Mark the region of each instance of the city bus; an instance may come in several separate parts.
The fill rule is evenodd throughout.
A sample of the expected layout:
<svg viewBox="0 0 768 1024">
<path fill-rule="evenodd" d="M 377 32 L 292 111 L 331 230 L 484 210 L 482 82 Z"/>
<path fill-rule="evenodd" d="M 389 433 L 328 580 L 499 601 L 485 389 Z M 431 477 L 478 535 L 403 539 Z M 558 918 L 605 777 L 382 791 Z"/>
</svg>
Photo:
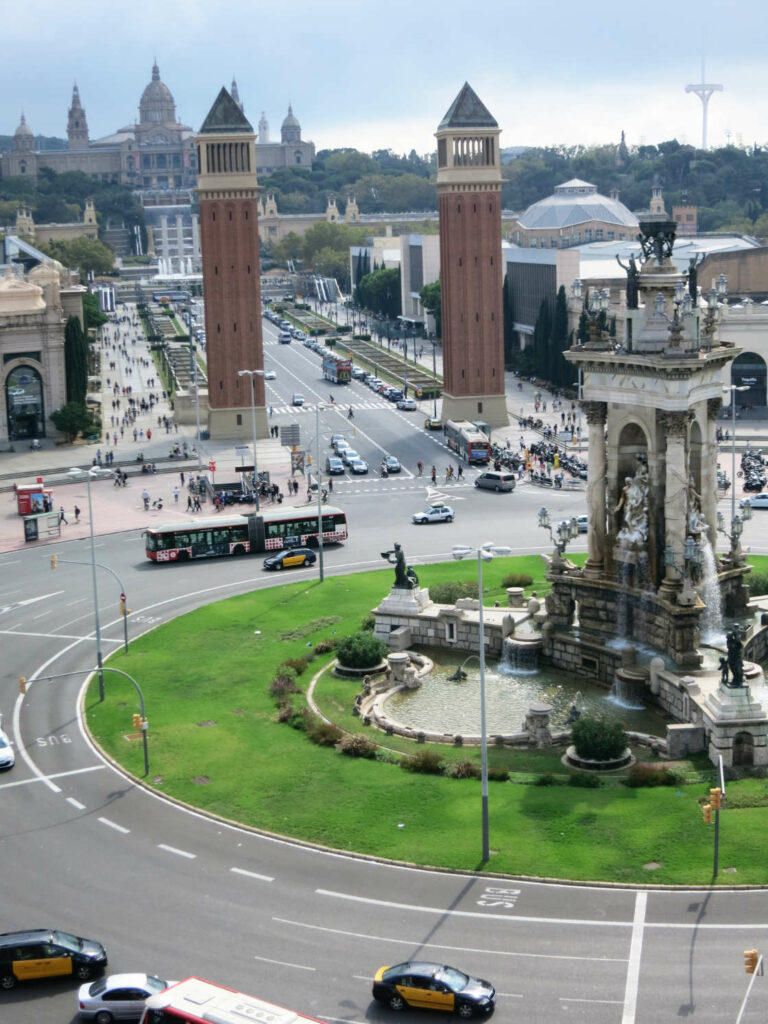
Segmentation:
<svg viewBox="0 0 768 1024">
<path fill-rule="evenodd" d="M 147 1001 L 139 1024 L 244 1024 L 248 1022 L 255 1024 L 320 1024 L 315 1019 L 220 985 L 193 976 L 174 984 L 163 992 L 150 996 Z"/>
<path fill-rule="evenodd" d="M 177 562 L 200 558 L 253 554 L 299 546 L 317 547 L 318 543 L 318 515 L 308 506 L 301 508 L 266 510 L 261 512 L 228 516 L 220 515 L 149 528 L 144 532 L 146 557 L 155 562 Z M 342 510 L 326 505 L 322 507 L 322 545 L 344 542 L 348 536 L 346 516 Z"/>
<path fill-rule="evenodd" d="M 462 458 L 472 464 L 487 464 L 490 460 L 491 452 L 490 438 L 473 423 L 469 421 L 449 421 L 445 423 L 444 431 L 448 446 Z"/>
<path fill-rule="evenodd" d="M 348 384 L 351 382 L 352 370 L 352 362 L 351 358 L 342 357 L 331 353 L 323 355 L 323 370 L 324 378 L 333 382 L 341 384 Z"/>
</svg>

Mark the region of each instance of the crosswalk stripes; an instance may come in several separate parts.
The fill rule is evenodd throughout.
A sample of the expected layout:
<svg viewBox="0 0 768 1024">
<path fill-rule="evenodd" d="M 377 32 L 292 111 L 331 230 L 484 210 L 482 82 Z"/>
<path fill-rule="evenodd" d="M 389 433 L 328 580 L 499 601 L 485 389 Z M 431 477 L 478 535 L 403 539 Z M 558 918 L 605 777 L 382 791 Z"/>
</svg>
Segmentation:
<svg viewBox="0 0 768 1024">
<path fill-rule="evenodd" d="M 314 416 L 316 405 L 313 403 L 307 403 L 301 406 L 295 406 L 291 404 L 285 405 L 273 405 L 269 406 L 274 414 L 285 414 L 289 413 L 293 414 L 310 413 Z M 373 402 L 353 403 L 352 406 L 353 411 L 361 410 L 382 409 L 390 409 L 394 408 L 391 403 L 383 402 Z M 341 412 L 349 408 L 348 403 L 344 403 Z"/>
</svg>

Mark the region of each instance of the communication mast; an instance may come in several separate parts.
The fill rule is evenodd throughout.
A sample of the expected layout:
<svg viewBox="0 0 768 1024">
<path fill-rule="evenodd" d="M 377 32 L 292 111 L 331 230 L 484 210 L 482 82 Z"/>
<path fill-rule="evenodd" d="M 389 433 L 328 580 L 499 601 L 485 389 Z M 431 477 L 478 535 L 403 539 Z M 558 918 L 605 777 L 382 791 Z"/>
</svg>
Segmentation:
<svg viewBox="0 0 768 1024">
<path fill-rule="evenodd" d="M 693 93 L 697 95 L 701 101 L 702 105 L 702 149 L 706 151 L 707 145 L 707 121 L 708 103 L 711 97 L 714 92 L 723 92 L 723 84 L 710 84 L 706 83 L 705 72 L 705 63 L 702 57 L 701 68 L 701 82 L 687 85 L 685 91 L 688 93 Z"/>
</svg>

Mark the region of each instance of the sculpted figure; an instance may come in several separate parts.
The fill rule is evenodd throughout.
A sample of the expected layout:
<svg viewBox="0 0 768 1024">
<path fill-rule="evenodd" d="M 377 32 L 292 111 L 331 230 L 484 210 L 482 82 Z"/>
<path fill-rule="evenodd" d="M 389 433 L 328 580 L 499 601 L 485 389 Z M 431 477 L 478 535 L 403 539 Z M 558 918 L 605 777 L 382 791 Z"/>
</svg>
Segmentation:
<svg viewBox="0 0 768 1024">
<path fill-rule="evenodd" d="M 643 548 L 647 543 L 649 534 L 648 513 L 648 495 L 649 489 L 648 470 L 645 462 L 639 462 L 635 476 L 626 478 L 620 499 L 613 511 L 615 515 L 622 512 L 622 524 L 617 534 L 618 542 L 633 549 Z"/>
</svg>

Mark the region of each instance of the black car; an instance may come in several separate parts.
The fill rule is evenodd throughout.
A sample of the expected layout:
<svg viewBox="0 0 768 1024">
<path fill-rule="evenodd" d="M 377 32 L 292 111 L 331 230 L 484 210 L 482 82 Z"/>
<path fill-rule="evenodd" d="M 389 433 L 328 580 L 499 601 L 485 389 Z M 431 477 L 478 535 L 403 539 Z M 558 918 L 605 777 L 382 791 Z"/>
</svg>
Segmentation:
<svg viewBox="0 0 768 1024">
<path fill-rule="evenodd" d="M 51 977 L 71 975 L 80 980 L 86 980 L 104 971 L 107 965 L 107 954 L 105 948 L 98 942 L 56 930 L 37 929 L 0 934 L 0 988 L 7 990 L 14 988 L 17 982 Z"/>
<path fill-rule="evenodd" d="M 472 977 L 453 967 L 428 962 L 414 961 L 378 969 L 374 977 L 372 992 L 375 999 L 398 1012 L 406 1007 L 434 1009 L 446 1012 L 456 1012 L 461 1018 L 469 1018 L 476 1014 L 489 1014 L 494 1010 L 495 990 L 490 982 Z"/>
<path fill-rule="evenodd" d="M 316 556 L 315 552 L 307 548 L 301 547 L 295 547 L 286 549 L 268 557 L 264 560 L 263 568 L 269 570 L 282 570 L 286 568 L 310 566 L 314 564 L 316 560 Z"/>
</svg>

